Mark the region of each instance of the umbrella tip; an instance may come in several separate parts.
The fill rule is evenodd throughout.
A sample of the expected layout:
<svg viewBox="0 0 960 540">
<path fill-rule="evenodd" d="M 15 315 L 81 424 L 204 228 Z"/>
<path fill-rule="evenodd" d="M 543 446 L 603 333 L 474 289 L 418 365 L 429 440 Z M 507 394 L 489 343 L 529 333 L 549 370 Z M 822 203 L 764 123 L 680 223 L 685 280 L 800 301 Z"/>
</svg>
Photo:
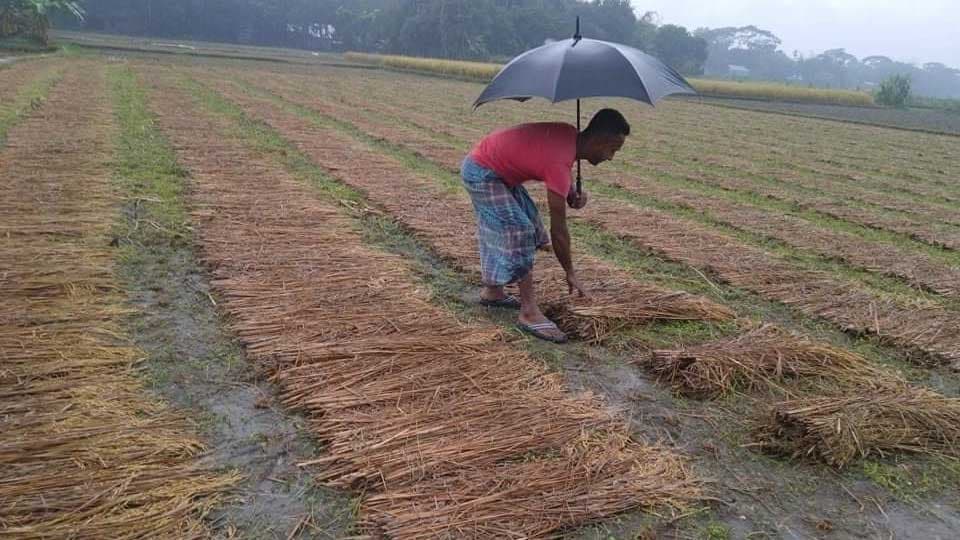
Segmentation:
<svg viewBox="0 0 960 540">
<path fill-rule="evenodd" d="M 576 16 L 576 26 L 575 33 L 573 37 L 574 40 L 578 41 L 582 39 L 582 37 L 580 29 L 580 16 Z"/>
</svg>

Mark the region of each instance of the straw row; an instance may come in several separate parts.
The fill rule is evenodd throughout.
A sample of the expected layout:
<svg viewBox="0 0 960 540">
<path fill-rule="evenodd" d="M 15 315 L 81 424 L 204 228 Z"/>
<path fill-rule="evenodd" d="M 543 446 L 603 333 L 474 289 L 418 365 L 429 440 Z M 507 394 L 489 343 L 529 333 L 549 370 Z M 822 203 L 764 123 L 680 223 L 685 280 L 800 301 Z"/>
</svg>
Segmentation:
<svg viewBox="0 0 960 540">
<path fill-rule="evenodd" d="M 658 354 L 660 372 L 685 391 L 706 397 L 722 394 L 737 388 L 748 391 L 763 388 L 774 388 L 782 392 L 796 393 L 796 389 L 788 390 L 784 385 L 791 380 L 804 379 L 804 384 L 819 387 L 820 391 L 831 388 L 846 387 L 872 388 L 898 380 L 896 376 L 873 367 L 866 359 L 847 351 L 767 326 L 756 331 L 719 343 L 711 343 L 688 353 L 682 351 L 662 352 Z M 377 187 L 377 191 L 387 189 L 390 194 L 384 198 L 401 197 L 399 191 L 390 192 L 389 188 Z M 437 216 L 450 215 L 450 210 L 445 209 L 433 213 Z M 294 139 L 306 144 L 308 137 L 297 138 L 293 135 Z M 268 123 L 281 127 L 277 121 L 267 118 Z M 267 116 L 265 105 L 258 113 Z M 332 174 L 343 175 L 347 171 L 337 170 Z M 437 204 L 434 200 L 424 204 Z M 286 135 L 291 130 L 281 130 Z"/>
<path fill-rule="evenodd" d="M 457 267 L 478 275 L 479 270 L 473 209 L 465 193 L 453 193 L 437 188 L 432 180 L 411 172 L 389 156 L 373 152 L 350 137 L 331 129 L 321 129 L 267 101 L 242 92 L 228 83 L 208 80 L 252 117 L 264 120 L 337 179 L 365 192 L 370 201 L 383 208 Z M 590 256 L 577 255 L 578 272 L 584 282 L 590 284 L 592 299 L 586 300 L 568 297 L 562 269 L 550 253 L 542 253 L 535 274 L 540 295 L 547 311 L 565 330 L 587 340 L 599 342 L 618 330 L 655 320 L 729 320 L 734 315 L 729 308 L 685 292 L 670 291 L 638 281 L 612 266 Z"/>
<path fill-rule="evenodd" d="M 230 314 L 233 328 L 252 358 L 278 382 L 284 403 L 305 413 L 310 430 L 327 443 L 324 454 L 311 461 L 314 474 L 327 483 L 364 490 L 361 520 L 372 531 L 398 538 L 487 537 L 493 529 L 508 537 L 533 538 L 636 506 L 682 507 L 699 496 L 699 488 L 676 455 L 665 449 L 626 441 L 621 420 L 590 395 L 569 396 L 558 377 L 545 374 L 545 366 L 503 341 L 497 329 L 485 324 L 465 324 L 430 303 L 426 291 L 416 286 L 403 259 L 365 246 L 353 220 L 283 170 L 227 136 L 231 127 L 224 118 L 203 115 L 170 73 L 144 68 L 158 122 L 192 179 L 190 198 L 202 258 L 209 265 L 222 307 Z M 488 482 L 481 494 L 475 478 Z M 463 506 L 440 501 L 470 501 Z M 429 506 L 430 518 L 419 514 Z"/>
<path fill-rule="evenodd" d="M 946 361 L 960 361 L 960 316 L 933 303 L 911 302 L 904 299 L 882 296 L 861 286 L 824 273 L 799 269 L 792 263 L 686 220 L 658 211 L 594 197 L 583 218 L 639 245 L 695 267 L 710 270 L 723 280 L 795 307 L 808 314 L 827 319 L 850 331 L 875 334 L 896 345 L 917 349 Z M 334 102 L 296 94 L 279 82 L 263 82 L 261 78 L 257 83 L 276 91 L 284 98 L 314 108 L 332 117 L 346 119 L 373 134 L 430 156 L 443 166 L 456 169 L 461 158 L 455 150 L 420 134 L 366 119 L 356 110 Z M 936 272 L 923 279 L 924 286 L 952 295 L 958 282 L 956 269 L 933 263 L 918 263 L 916 268 L 898 251 L 887 252 L 887 257 L 875 260 L 879 256 L 874 249 L 873 255 L 862 251 L 864 264 L 885 266 L 892 261 L 900 260 L 901 273 L 916 276 Z M 305 136 L 310 126 L 268 109 L 269 105 L 261 100 L 259 104 L 260 116 L 299 145 L 320 163 L 335 168 L 336 154 L 322 142 Z M 407 202 L 403 192 L 410 183 L 393 181 L 383 187 L 367 187 L 372 199 L 379 190 L 391 190 L 383 195 L 400 207 Z M 256 100 L 223 82 L 215 85 L 239 103 L 256 104 Z M 334 170 L 330 173 L 345 178 L 347 171 Z M 324 130 L 324 139 L 337 136 L 329 130 Z M 457 215 L 460 220 L 467 219 L 469 211 Z M 406 214 L 415 213 L 416 209 L 401 209 Z M 313 153 L 310 146 L 325 146 Z M 438 214 L 436 209 L 431 211 L 434 223 Z M 617 183 L 631 182 L 618 176 Z M 371 173 L 363 179 L 369 186 Z"/>
<path fill-rule="evenodd" d="M 667 109 L 656 114 L 634 102 L 622 101 L 615 104 L 633 118 L 642 117 L 645 136 L 639 147 L 629 144 L 622 153 L 623 159 L 636 160 L 647 171 L 731 190 L 753 193 L 806 207 L 857 223 L 901 232 L 934 244 L 960 247 L 960 234 L 954 209 L 942 201 L 958 201 L 950 157 L 958 151 L 955 139 L 935 136 L 903 137 L 893 131 L 790 118 L 790 137 L 784 137 L 784 119 L 749 112 L 697 107 L 682 103 L 662 104 Z M 411 121 L 447 137 L 473 142 L 494 127 L 536 119 L 555 119 L 557 113 L 548 105 L 528 104 L 520 108 L 506 103 L 477 116 L 468 107 L 479 91 L 479 87 L 447 81 L 425 85 L 410 77 L 390 76 L 388 85 L 365 73 L 363 78 L 339 71 L 330 83 L 318 88 L 308 77 L 288 73 L 267 78 L 251 74 L 250 80 L 256 84 L 283 87 L 291 100 L 321 94 L 354 110 L 367 109 Z M 671 190 L 655 179 L 641 182 L 634 175 L 624 186 L 657 196 Z M 885 140 L 884 145 L 862 145 L 863 140 Z M 733 132 L 731 127 L 750 124 L 750 129 Z M 417 96 L 398 104 L 394 96 Z M 773 149 L 768 143 L 773 137 L 779 142 Z M 602 168 L 597 177 L 605 177 L 608 167 Z M 285 81 L 296 81 L 295 91 Z M 843 139 L 846 144 L 824 144 Z M 711 202 L 699 195 L 698 203 Z M 855 253 L 868 258 L 871 253 Z"/>
<path fill-rule="evenodd" d="M 704 212 L 738 228 L 781 240 L 797 247 L 811 250 L 831 258 L 839 258 L 871 271 L 900 277 L 920 287 L 951 297 L 960 296 L 960 270 L 944 262 L 882 241 L 869 241 L 850 233 L 818 227 L 802 219 L 676 187 L 645 176 L 629 175 L 619 170 L 619 163 L 615 162 L 590 172 L 590 177 L 647 196 Z M 458 170 L 464 153 L 464 145 L 482 136 L 483 132 L 460 123 L 450 124 L 441 119 L 424 117 L 416 112 L 387 102 L 358 98 L 356 93 L 314 87 L 307 93 L 291 90 L 290 77 L 255 78 L 244 77 L 249 81 L 272 91 L 299 104 L 315 108 L 335 117 L 346 119 L 366 132 L 412 149 L 427 158 L 453 171 Z M 642 166 L 673 176 L 677 174 L 678 163 L 646 157 Z M 442 141 L 430 132 L 435 130 L 441 131 L 449 138 L 459 139 L 464 144 L 453 144 Z M 309 96 L 318 91 L 341 99 L 319 100 Z M 384 117 L 401 119 L 401 122 L 384 121 Z M 701 182 L 704 173 L 690 179 Z M 228 76 L 236 76 L 234 72 L 225 71 Z M 905 202 L 912 209 L 916 204 Z M 484 117 L 477 117 L 484 124 Z"/>
<path fill-rule="evenodd" d="M 0 538 L 74 539 L 197 538 L 210 536 L 202 519 L 235 478 L 196 469 L 196 456 L 203 449 L 186 420 L 147 395 L 131 370 L 143 354 L 130 346 L 118 321 L 130 312 L 124 306 L 125 298 L 114 277 L 109 234 L 120 200 L 111 188 L 110 145 L 115 134 L 111 112 L 105 102 L 106 84 L 102 66 L 84 62 L 67 69 L 63 82 L 54 87 L 42 110 L 37 110 L 10 131 L 8 145 L 0 154 L 0 168 L 4 173 L 4 196 L 0 204 L 0 289 L 4 301 L 0 311 L 0 467 Z"/>
<path fill-rule="evenodd" d="M 765 326 L 753 332 L 686 351 L 660 351 L 654 358 L 654 365 L 661 376 L 685 392 L 703 397 L 712 397 L 734 391 L 773 390 L 776 394 L 796 397 L 809 394 L 809 388 L 815 393 L 836 394 L 838 388 L 855 389 L 850 391 L 865 392 L 902 383 L 898 375 L 878 368 L 859 355 L 769 326 Z M 414 145 L 426 155 L 436 153 L 446 159 L 455 159 L 452 150 L 414 130 L 368 121 L 361 128 L 399 144 Z M 311 105 L 334 117 L 353 121 L 360 116 L 348 108 L 331 102 L 310 100 Z M 940 406 L 949 409 L 951 401 L 940 395 L 938 399 L 927 400 L 932 415 Z M 872 451 L 880 451 L 896 443 L 878 438 L 872 442 Z M 870 430 L 869 418 L 862 418 L 860 424 L 851 429 Z M 299 95 L 288 97 L 302 103 L 309 99 Z M 880 319 L 874 315 L 862 317 L 876 324 Z M 646 230 L 655 230 L 655 224 L 646 224 Z M 272 88 L 283 84 L 262 82 Z M 953 433 L 958 433 L 960 426 L 952 426 Z M 931 336 L 930 343 L 936 343 L 936 336 Z M 703 245 L 693 241 L 686 245 Z M 899 322 L 909 322 L 905 316 Z M 396 137 L 398 131 L 402 132 L 402 137 Z M 795 284 L 788 282 L 785 288 Z M 773 405 L 779 411 L 781 405 Z M 304 131 L 310 128 L 301 126 Z"/>
</svg>

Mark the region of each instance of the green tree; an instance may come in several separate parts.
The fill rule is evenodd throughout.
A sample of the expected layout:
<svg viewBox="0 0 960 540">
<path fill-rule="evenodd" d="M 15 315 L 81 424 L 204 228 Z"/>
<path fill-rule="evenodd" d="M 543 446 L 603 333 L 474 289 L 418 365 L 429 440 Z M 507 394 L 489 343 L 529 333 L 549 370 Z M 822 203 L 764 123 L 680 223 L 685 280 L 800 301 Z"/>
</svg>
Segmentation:
<svg viewBox="0 0 960 540">
<path fill-rule="evenodd" d="M 714 76 L 727 76 L 731 64 L 745 67 L 750 70 L 750 77 L 759 79 L 780 80 L 786 79 L 795 74 L 796 64 L 780 50 L 781 40 L 771 32 L 754 26 L 715 28 L 714 29 L 700 28 L 693 34 L 706 40 L 708 45 L 708 56 L 705 66 L 706 74 Z"/>
<path fill-rule="evenodd" d="M 905 108 L 910 98 L 911 90 L 911 81 L 909 75 L 902 75 L 898 74 L 890 77 L 882 82 L 875 98 L 878 104 L 890 107 Z"/>
<path fill-rule="evenodd" d="M 667 24 L 660 27 L 653 40 L 653 51 L 661 60 L 681 73 L 688 75 L 697 75 L 703 73 L 704 64 L 707 58 L 707 44 L 705 40 L 691 35 L 685 27 Z"/>
<path fill-rule="evenodd" d="M 647 11 L 642 16 L 637 19 L 632 38 L 629 44 L 641 50 L 645 51 L 652 52 L 654 39 L 657 32 L 657 20 L 659 16 L 657 12 L 651 11 Z"/>
<path fill-rule="evenodd" d="M 0 38 L 21 36 L 35 39 L 45 46 L 48 45 L 49 15 L 54 11 L 63 10 L 82 20 L 84 13 L 79 1 L 55 0 L 4 0 L 0 5 Z"/>
</svg>

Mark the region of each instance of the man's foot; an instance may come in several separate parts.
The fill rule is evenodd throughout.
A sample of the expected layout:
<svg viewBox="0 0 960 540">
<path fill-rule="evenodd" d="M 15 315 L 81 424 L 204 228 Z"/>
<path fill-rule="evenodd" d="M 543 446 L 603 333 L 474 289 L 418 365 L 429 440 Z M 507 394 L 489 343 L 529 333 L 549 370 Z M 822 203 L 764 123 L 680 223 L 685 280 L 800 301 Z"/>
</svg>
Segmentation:
<svg viewBox="0 0 960 540">
<path fill-rule="evenodd" d="M 485 286 L 481 289 L 480 296 L 480 304 L 484 306 L 493 307 L 499 307 L 515 309 L 519 309 L 521 304 L 520 299 L 515 296 L 507 294 L 502 286 Z"/>
<path fill-rule="evenodd" d="M 513 295 L 506 295 L 505 297 L 494 300 L 486 299 L 481 296 L 480 300 L 480 304 L 487 307 L 493 307 L 513 309 L 520 309 L 521 305 L 520 299 Z"/>
<path fill-rule="evenodd" d="M 518 327 L 523 331 L 543 340 L 555 343 L 566 343 L 568 339 L 565 333 L 560 330 L 554 322 L 548 319 L 541 314 L 538 320 L 525 320 L 526 318 L 522 316 L 518 319 Z"/>
</svg>

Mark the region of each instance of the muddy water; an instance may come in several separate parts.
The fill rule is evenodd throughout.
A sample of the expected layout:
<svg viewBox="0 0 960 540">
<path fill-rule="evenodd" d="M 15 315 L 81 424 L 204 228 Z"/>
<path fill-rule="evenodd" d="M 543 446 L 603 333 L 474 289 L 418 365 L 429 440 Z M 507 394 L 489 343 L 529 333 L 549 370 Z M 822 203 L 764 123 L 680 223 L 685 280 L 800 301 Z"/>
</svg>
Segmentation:
<svg viewBox="0 0 960 540">
<path fill-rule="evenodd" d="M 245 478 L 234 498 L 210 517 L 225 537 L 260 538 L 313 538 L 312 527 L 319 526 L 337 538 L 345 535 L 352 521 L 348 497 L 313 484 L 309 471 L 296 465 L 316 454 L 316 448 L 303 433 L 302 418 L 283 413 L 273 399 L 276 390 L 255 373 L 222 323 L 203 270 L 196 264 L 189 246 L 156 243 L 141 247 L 137 264 L 123 269 L 133 303 L 140 313 L 130 321 L 137 346 L 149 354 L 146 369 L 154 390 L 196 419 L 209 453 L 204 462 L 216 468 L 239 470 Z M 129 219 L 136 219 L 136 209 L 127 208 Z"/>
</svg>

